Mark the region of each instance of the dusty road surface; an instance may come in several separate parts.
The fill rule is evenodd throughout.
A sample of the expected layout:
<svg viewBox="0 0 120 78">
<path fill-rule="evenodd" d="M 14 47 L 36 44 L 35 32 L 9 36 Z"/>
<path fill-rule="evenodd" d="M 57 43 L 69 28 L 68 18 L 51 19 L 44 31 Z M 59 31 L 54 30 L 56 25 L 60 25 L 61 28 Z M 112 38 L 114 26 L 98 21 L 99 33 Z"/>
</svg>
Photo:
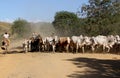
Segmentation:
<svg viewBox="0 0 120 78">
<path fill-rule="evenodd" d="M 14 46 L 13 44 L 11 48 L 10 46 L 10 51 L 11 53 L 4 55 L 5 54 L 0 54 L 0 78 L 120 78 L 120 55 L 110 54 L 86 54 L 88 53 L 83 54 L 77 53 L 79 54 L 65 53 L 44 53 L 38 52 L 30 53 L 30 52 L 25 54 L 23 53 L 19 53 L 23 50 L 21 49 L 20 48 L 20 44 L 19 46 L 15 46 L 19 43 L 14 43 Z"/>
</svg>

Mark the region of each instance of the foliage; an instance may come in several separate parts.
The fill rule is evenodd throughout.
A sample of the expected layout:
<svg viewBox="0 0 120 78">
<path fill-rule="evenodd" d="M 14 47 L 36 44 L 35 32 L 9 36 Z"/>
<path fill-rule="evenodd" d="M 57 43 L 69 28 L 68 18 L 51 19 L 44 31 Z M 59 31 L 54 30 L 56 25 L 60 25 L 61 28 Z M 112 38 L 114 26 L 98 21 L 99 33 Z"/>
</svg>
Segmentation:
<svg viewBox="0 0 120 78">
<path fill-rule="evenodd" d="M 82 8 L 82 15 L 85 15 L 87 20 L 85 21 L 88 25 L 87 24 L 86 29 L 89 29 L 89 35 L 94 35 L 101 34 L 103 35 L 116 34 L 114 33 L 118 34 L 120 33 L 116 33 L 118 32 L 114 30 L 116 30 L 114 27 L 115 23 L 118 23 L 120 20 L 120 19 L 118 19 L 120 16 L 120 2 L 116 2 L 112 0 L 89 0 L 89 4 L 88 5 L 84 5 Z M 117 25 L 116 27 L 118 27 Z"/>
<path fill-rule="evenodd" d="M 14 21 L 11 29 L 12 29 L 12 34 L 16 34 L 20 37 L 23 37 L 30 29 L 31 28 L 27 26 L 29 26 L 29 23 L 25 20 L 18 18 L 20 19 L 18 19 Z"/>
<path fill-rule="evenodd" d="M 62 33 L 70 32 L 65 35 L 71 34 L 69 35 L 78 35 L 82 34 L 92 36 L 101 35 L 99 34 L 103 35 L 107 35 L 111 34 L 115 35 L 116 34 L 120 35 L 120 6 L 120 1 L 118 0 L 89 0 L 89 3 L 85 5 L 84 4 L 81 8 L 81 11 L 77 11 L 81 13 L 77 15 L 80 15 L 80 18 L 79 18 L 73 13 L 65 11 L 57 12 L 55 16 L 55 20 L 53 22 L 54 27 L 59 30 L 61 30 L 58 32 L 64 32 Z"/>
<path fill-rule="evenodd" d="M 61 32 L 62 35 L 66 36 L 67 35 L 71 35 L 72 30 L 73 32 L 74 27 L 77 23 L 78 22 L 78 18 L 77 15 L 71 12 L 63 11 L 59 12 L 57 12 L 54 18 L 55 20 L 54 19 L 53 24 L 56 30 L 59 30 L 57 31 Z"/>
</svg>

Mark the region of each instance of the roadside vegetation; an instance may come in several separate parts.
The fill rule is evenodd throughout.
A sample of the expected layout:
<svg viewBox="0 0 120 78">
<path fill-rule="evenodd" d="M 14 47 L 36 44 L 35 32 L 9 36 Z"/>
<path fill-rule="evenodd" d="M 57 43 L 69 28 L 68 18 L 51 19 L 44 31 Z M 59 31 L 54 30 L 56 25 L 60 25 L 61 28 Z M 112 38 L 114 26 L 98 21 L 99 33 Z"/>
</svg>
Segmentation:
<svg viewBox="0 0 120 78">
<path fill-rule="evenodd" d="M 103 35 L 112 35 L 110 34 L 116 35 L 116 34 L 120 35 L 120 1 L 118 0 L 89 0 L 88 4 L 83 5 L 80 9 L 82 10 L 78 10 L 77 13 L 67 12 L 69 11 L 63 11 L 57 12 L 55 16 L 54 15 L 54 19 L 53 24 L 56 30 L 60 32 L 59 33 L 65 36 L 79 35 L 81 34 L 90 36 Z"/>
</svg>

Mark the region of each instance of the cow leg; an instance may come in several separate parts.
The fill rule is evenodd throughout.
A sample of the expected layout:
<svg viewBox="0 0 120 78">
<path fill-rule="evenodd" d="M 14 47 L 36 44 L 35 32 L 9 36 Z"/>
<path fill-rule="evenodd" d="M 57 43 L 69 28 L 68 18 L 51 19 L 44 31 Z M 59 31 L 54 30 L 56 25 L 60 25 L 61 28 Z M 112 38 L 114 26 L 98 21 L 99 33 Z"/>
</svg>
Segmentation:
<svg viewBox="0 0 120 78">
<path fill-rule="evenodd" d="M 82 48 L 82 52 L 84 53 L 85 52 L 84 49 L 84 45 Z"/>
<path fill-rule="evenodd" d="M 79 45 L 77 43 L 76 48 L 76 53 L 78 53 Z"/>
<path fill-rule="evenodd" d="M 44 50 L 47 51 L 48 47 L 47 45 L 48 44 L 44 45 Z"/>
<path fill-rule="evenodd" d="M 35 50 L 35 45 L 36 44 L 32 43 L 32 52 L 36 51 Z"/>
<path fill-rule="evenodd" d="M 105 50 L 105 46 L 103 44 L 103 53 Z"/>
<path fill-rule="evenodd" d="M 25 47 L 25 53 L 28 52 L 28 48 L 26 44 Z"/>
<path fill-rule="evenodd" d="M 95 50 L 94 46 L 91 46 L 92 52 L 96 51 Z"/>
<path fill-rule="evenodd" d="M 52 45 L 52 50 L 54 54 L 55 52 L 55 45 Z"/>
<path fill-rule="evenodd" d="M 110 47 L 108 46 L 106 46 L 107 50 L 107 52 L 110 52 Z"/>
<path fill-rule="evenodd" d="M 33 43 L 31 43 L 31 52 L 33 52 Z"/>
<path fill-rule="evenodd" d="M 74 53 L 74 47 L 72 46 L 70 47 L 72 52 Z"/>
<path fill-rule="evenodd" d="M 69 45 L 66 46 L 66 50 L 68 53 L 69 49 Z"/>
<path fill-rule="evenodd" d="M 42 44 L 41 47 L 41 49 L 44 53 L 45 49 L 45 45 Z"/>
<path fill-rule="evenodd" d="M 103 45 L 103 53 L 107 47 L 107 52 L 111 51 L 110 50 L 110 48 L 107 44 L 107 46 Z"/>
<path fill-rule="evenodd" d="M 46 50 L 48 53 L 49 51 L 49 45 L 47 45 Z"/>
<path fill-rule="evenodd" d="M 39 44 L 38 49 L 39 47 L 39 52 L 42 51 L 42 44 Z"/>
<path fill-rule="evenodd" d="M 29 42 L 28 47 L 28 51 L 31 51 L 31 44 Z"/>
</svg>

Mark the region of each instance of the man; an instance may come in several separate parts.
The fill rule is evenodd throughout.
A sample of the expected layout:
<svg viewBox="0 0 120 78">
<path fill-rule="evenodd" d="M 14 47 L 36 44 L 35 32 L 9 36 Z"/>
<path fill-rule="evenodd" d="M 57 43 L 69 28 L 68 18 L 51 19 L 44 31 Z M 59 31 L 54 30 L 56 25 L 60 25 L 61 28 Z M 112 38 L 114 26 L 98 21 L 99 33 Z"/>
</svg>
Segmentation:
<svg viewBox="0 0 120 78">
<path fill-rule="evenodd" d="M 6 31 L 3 35 L 2 46 L 0 47 L 4 50 L 8 49 L 5 47 L 8 46 L 9 46 L 10 42 L 9 38 L 10 36 Z"/>
<path fill-rule="evenodd" d="M 10 40 L 9 39 L 10 36 L 6 31 L 3 35 L 3 40 L 4 44 L 6 41 L 8 46 L 10 44 Z"/>
</svg>

